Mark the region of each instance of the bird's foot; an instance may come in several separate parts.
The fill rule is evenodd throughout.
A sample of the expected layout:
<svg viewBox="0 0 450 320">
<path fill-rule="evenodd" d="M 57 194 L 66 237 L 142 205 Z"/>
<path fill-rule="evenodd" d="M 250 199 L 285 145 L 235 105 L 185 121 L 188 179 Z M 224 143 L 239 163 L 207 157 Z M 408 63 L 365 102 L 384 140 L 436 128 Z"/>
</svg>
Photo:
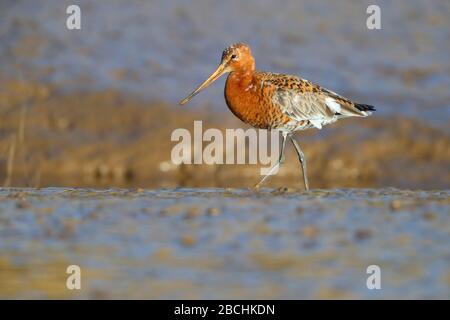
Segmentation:
<svg viewBox="0 0 450 320">
<path fill-rule="evenodd" d="M 256 183 L 258 184 L 256 184 L 251 188 L 255 191 L 259 191 L 260 189 L 260 183 Z"/>
</svg>

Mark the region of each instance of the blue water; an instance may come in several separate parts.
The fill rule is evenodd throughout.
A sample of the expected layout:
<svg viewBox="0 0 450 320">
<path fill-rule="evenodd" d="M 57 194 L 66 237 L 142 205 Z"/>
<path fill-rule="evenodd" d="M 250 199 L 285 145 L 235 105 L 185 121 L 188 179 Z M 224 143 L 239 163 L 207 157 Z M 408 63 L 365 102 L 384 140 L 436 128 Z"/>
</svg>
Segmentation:
<svg viewBox="0 0 450 320">
<path fill-rule="evenodd" d="M 2 188 L 0 192 L 0 298 L 97 298 L 152 298 L 260 299 L 361 298 L 425 298 L 442 299 L 450 297 L 449 266 L 450 252 L 449 248 L 450 232 L 448 220 L 449 191 L 412 191 L 393 189 L 345 189 L 304 191 L 263 189 L 259 192 L 242 189 L 186 189 L 134 190 L 118 189 L 104 190 L 57 188 L 40 189 Z M 83 277 L 83 290 L 76 292 L 65 289 L 65 268 L 70 264 L 80 265 Z M 366 286 L 366 267 L 378 264 L 382 273 L 382 290 L 368 290 Z"/>
<path fill-rule="evenodd" d="M 2 72 L 17 74 L 16 63 L 23 63 L 28 67 L 52 68 L 51 72 L 41 78 L 56 83 L 68 90 L 78 89 L 113 88 L 142 95 L 153 100 L 162 100 L 174 104 L 213 71 L 219 60 L 223 49 L 232 42 L 243 41 L 251 45 L 259 69 L 299 75 L 356 100 L 377 106 L 381 115 L 397 113 L 431 121 L 437 124 L 446 124 L 450 119 L 450 2 L 446 0 L 413 1 L 319 1 L 217 0 L 185 1 L 103 0 L 77 1 L 82 11 L 82 30 L 70 31 L 65 28 L 66 6 L 73 2 L 55 0 L 2 1 L 0 5 L 0 64 Z M 212 106 L 216 111 L 225 109 L 222 92 L 224 83 L 222 79 L 191 102 L 193 106 Z M 366 25 L 366 9 L 369 4 L 378 4 L 381 8 L 382 30 L 367 30 Z M 35 53 L 30 57 L 13 51 L 28 35 L 38 40 L 38 44 L 30 45 Z"/>
</svg>

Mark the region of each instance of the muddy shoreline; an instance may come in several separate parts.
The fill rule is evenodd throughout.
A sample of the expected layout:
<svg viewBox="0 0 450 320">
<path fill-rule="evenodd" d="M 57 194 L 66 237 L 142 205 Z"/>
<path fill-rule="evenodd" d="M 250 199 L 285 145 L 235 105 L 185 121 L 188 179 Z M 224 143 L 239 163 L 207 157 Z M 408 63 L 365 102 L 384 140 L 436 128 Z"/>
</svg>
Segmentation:
<svg viewBox="0 0 450 320">
<path fill-rule="evenodd" d="M 178 298 L 241 299 L 378 298 L 382 299 L 401 298 L 445 299 L 450 296 L 449 248 L 450 232 L 448 221 L 450 192 L 446 190 L 436 191 L 419 191 L 392 189 L 344 189 L 303 191 L 292 189 L 265 189 L 257 193 L 246 189 L 163 189 L 159 190 L 48 188 L 39 189 L 1 188 L 0 193 L 0 298 L 130 298 L 171 299 Z M 82 290 L 72 291 L 65 289 L 66 269 L 71 263 L 81 267 L 83 277 Z M 382 273 L 382 290 L 368 290 L 366 286 L 368 265 L 379 265 Z"/>
<path fill-rule="evenodd" d="M 171 150 L 177 143 L 171 141 L 171 133 L 178 128 L 185 128 L 192 132 L 194 120 L 202 120 L 204 130 L 213 127 L 223 131 L 228 128 L 248 128 L 225 109 L 221 118 L 218 114 L 207 109 L 197 111 L 161 103 L 153 103 L 135 96 L 127 95 L 113 90 L 67 93 L 56 87 L 34 82 L 6 81 L 3 85 L 4 92 L 0 100 L 0 112 L 2 116 L 0 139 L 0 180 L 4 186 L 45 187 L 50 186 L 105 187 L 131 187 L 152 188 L 185 186 L 190 187 L 252 187 L 260 178 L 260 165 L 174 165 L 171 160 Z M 448 187 L 450 180 L 450 136 L 447 128 L 435 127 L 415 119 L 397 116 L 383 117 L 376 114 L 368 118 L 344 120 L 321 130 L 307 130 L 296 135 L 307 157 L 312 188 L 361 187 L 377 187 L 392 186 L 402 188 L 439 189 Z M 294 152 L 288 145 L 286 162 L 277 175 L 269 180 L 267 187 L 301 187 L 300 167 Z"/>
</svg>

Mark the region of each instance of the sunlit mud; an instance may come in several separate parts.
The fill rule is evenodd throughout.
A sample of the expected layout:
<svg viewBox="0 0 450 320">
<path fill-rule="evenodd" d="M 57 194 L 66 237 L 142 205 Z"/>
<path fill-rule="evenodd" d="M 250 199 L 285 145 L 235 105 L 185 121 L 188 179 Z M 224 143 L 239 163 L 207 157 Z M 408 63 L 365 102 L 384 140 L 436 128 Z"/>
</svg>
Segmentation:
<svg viewBox="0 0 450 320">
<path fill-rule="evenodd" d="M 52 188 L 46 189 L 21 189 L 9 188 L 0 191 L 0 297 L 7 298 L 290 298 L 448 298 L 450 293 L 449 250 L 450 233 L 449 216 L 449 191 L 413 191 L 393 189 L 345 189 L 304 191 L 292 189 L 265 189 L 259 192 L 245 189 L 179 189 L 137 190 L 115 189 L 108 190 Z M 73 291 L 66 289 L 66 267 L 71 264 L 79 265 L 82 271 L 82 289 Z M 368 265 L 378 265 L 381 269 L 381 290 L 369 290 L 366 285 Z"/>
</svg>

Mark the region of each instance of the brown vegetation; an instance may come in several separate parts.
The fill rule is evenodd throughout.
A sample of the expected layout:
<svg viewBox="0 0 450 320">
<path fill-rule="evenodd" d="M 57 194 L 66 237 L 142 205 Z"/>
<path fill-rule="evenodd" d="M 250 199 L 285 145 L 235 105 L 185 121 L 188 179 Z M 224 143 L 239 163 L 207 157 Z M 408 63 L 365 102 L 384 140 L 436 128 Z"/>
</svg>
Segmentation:
<svg viewBox="0 0 450 320">
<path fill-rule="evenodd" d="M 259 165 L 188 165 L 176 166 L 170 163 L 170 152 L 175 143 L 170 140 L 171 132 L 176 128 L 186 128 L 192 130 L 194 120 L 203 120 L 204 126 L 226 128 L 244 126 L 229 113 L 219 118 L 215 112 L 201 112 L 162 103 L 153 103 L 114 91 L 62 93 L 57 88 L 30 82 L 7 82 L 2 85 L 3 91 L 0 97 L 0 181 L 5 186 L 104 186 L 142 187 L 209 186 L 232 187 L 251 187 L 259 178 Z M 307 156 L 310 180 L 313 188 L 334 187 L 370 187 L 391 186 L 428 189 L 449 187 L 450 137 L 445 130 L 433 128 L 416 120 L 397 117 L 389 118 L 376 116 L 365 119 L 344 120 L 319 132 L 315 129 L 299 133 L 297 137 Z M 293 150 L 289 145 L 286 164 L 275 177 L 271 178 L 267 186 L 301 186 L 300 168 Z"/>
</svg>

